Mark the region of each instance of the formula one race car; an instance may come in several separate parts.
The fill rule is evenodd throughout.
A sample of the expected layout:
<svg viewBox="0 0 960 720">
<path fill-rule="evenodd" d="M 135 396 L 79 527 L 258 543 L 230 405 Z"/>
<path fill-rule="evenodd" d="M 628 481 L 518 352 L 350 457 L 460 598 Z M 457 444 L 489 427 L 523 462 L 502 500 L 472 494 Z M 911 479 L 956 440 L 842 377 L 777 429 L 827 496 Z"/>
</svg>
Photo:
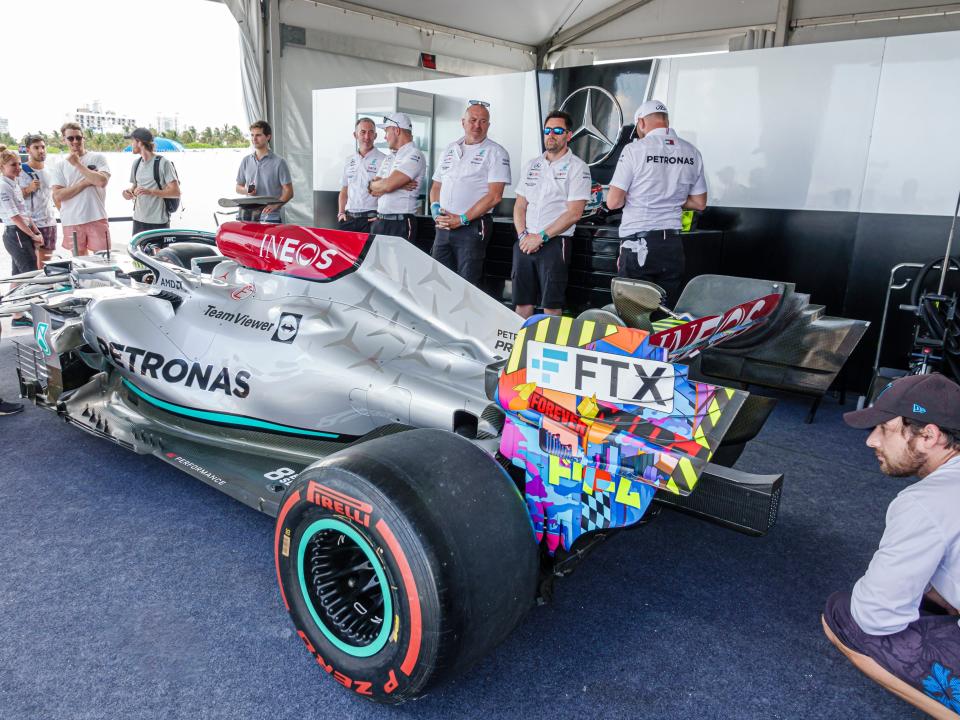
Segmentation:
<svg viewBox="0 0 960 720">
<path fill-rule="evenodd" d="M 662 330 L 645 326 L 661 299 L 653 287 L 621 280 L 618 297 L 631 312 L 631 328 L 610 312 L 594 310 L 579 318 L 538 316 L 525 321 L 400 238 L 230 221 L 214 234 L 181 230 L 148 231 L 133 238 L 129 256 L 78 258 L 50 263 L 38 274 L 16 278 L 19 284 L 0 304 L 0 314 L 31 313 L 36 342 L 17 345 L 20 391 L 76 426 L 139 453 L 153 455 L 276 519 L 274 546 L 279 591 L 305 645 L 322 669 L 355 693 L 389 704 L 413 698 L 473 664 L 507 635 L 537 599 L 549 596 L 552 578 L 565 573 L 598 539 L 651 518 L 662 508 L 681 509 L 752 534 L 766 533 L 776 518 L 782 475 L 755 476 L 710 462 L 731 447 L 740 447 L 759 430 L 771 406 L 765 398 L 691 379 L 686 363 L 702 349 L 760 330 L 782 303 L 775 283 L 766 294 L 693 320 L 673 319 Z"/>
</svg>

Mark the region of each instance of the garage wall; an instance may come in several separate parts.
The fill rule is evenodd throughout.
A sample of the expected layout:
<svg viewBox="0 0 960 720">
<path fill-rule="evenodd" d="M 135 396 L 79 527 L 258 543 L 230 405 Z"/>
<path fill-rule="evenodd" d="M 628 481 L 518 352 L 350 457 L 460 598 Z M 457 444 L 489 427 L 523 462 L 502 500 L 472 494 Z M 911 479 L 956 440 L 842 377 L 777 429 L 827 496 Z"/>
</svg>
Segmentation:
<svg viewBox="0 0 960 720">
<path fill-rule="evenodd" d="M 672 125 L 701 148 L 705 161 L 711 203 L 701 225 L 724 231 L 723 273 L 791 281 L 833 313 L 870 320 L 873 325 L 849 367 L 852 387 L 863 387 L 869 379 L 890 268 L 901 262 L 924 262 L 942 255 L 960 186 L 960 152 L 955 119 L 960 116 L 960 96 L 953 92 L 960 69 L 960 31 L 663 60 L 654 95 L 670 106 Z M 882 363 L 902 368 L 911 325 L 909 315 L 893 310 Z M 894 297 L 893 307 L 907 299 Z"/>
</svg>

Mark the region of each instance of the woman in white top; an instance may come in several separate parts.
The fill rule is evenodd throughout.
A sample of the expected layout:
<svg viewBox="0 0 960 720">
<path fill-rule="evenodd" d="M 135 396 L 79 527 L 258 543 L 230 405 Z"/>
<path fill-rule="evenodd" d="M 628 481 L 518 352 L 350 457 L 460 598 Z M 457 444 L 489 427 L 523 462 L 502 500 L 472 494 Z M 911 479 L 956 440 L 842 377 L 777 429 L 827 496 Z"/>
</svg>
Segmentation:
<svg viewBox="0 0 960 720">
<path fill-rule="evenodd" d="M 12 274 L 18 274 L 37 269 L 36 247 L 43 245 L 43 237 L 28 213 L 17 179 L 21 172 L 21 163 L 19 155 L 0 145 L 0 219 L 4 225 L 3 243 L 12 260 Z M 30 319 L 18 314 L 13 316 L 12 325 L 16 327 L 33 325 Z"/>
</svg>

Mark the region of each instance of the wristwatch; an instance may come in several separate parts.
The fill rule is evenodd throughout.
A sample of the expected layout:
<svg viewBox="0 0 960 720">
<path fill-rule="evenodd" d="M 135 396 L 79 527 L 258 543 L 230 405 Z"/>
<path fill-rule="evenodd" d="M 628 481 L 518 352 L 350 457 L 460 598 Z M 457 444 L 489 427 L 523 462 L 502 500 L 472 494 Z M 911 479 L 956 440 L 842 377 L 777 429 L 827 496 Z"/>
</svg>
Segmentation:
<svg viewBox="0 0 960 720">
<path fill-rule="evenodd" d="M 545 231 L 546 230 L 541 230 L 539 234 L 544 244 L 548 242 L 550 238 L 549 237 Z"/>
<path fill-rule="evenodd" d="M 467 226 L 470 224 L 470 220 L 467 218 L 466 214 L 461 214 L 460 216 L 461 226 Z"/>
</svg>

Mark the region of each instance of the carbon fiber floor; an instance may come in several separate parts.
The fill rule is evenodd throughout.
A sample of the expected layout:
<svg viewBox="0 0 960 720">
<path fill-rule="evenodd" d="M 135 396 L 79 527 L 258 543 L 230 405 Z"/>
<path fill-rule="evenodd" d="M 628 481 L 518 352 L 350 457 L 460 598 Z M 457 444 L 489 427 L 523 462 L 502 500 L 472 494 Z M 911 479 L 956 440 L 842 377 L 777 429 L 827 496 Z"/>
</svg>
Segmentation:
<svg viewBox="0 0 960 720">
<path fill-rule="evenodd" d="M 856 673 L 825 640 L 818 625 L 821 603 L 832 590 L 849 587 L 864 569 L 881 534 L 886 504 L 905 483 L 880 476 L 862 434 L 841 425 L 837 403 L 827 400 L 812 427 L 801 424 L 807 405 L 784 399 L 738 466 L 758 471 L 784 470 L 786 479 L 778 525 L 766 538 L 752 539 L 682 516 L 666 514 L 643 530 L 621 534 L 599 549 L 573 576 L 558 584 L 555 603 L 533 610 L 507 641 L 466 677 L 417 702 L 389 710 L 358 700 L 323 675 L 293 633 L 277 593 L 271 553 L 272 521 L 151 457 L 138 457 L 62 423 L 50 413 L 33 408 L 0 421 L 0 718 L 20 720 L 110 718 L 492 718 L 888 718 L 921 717 Z M 0 396 L 15 395 L 10 342 L 0 342 Z"/>
</svg>

